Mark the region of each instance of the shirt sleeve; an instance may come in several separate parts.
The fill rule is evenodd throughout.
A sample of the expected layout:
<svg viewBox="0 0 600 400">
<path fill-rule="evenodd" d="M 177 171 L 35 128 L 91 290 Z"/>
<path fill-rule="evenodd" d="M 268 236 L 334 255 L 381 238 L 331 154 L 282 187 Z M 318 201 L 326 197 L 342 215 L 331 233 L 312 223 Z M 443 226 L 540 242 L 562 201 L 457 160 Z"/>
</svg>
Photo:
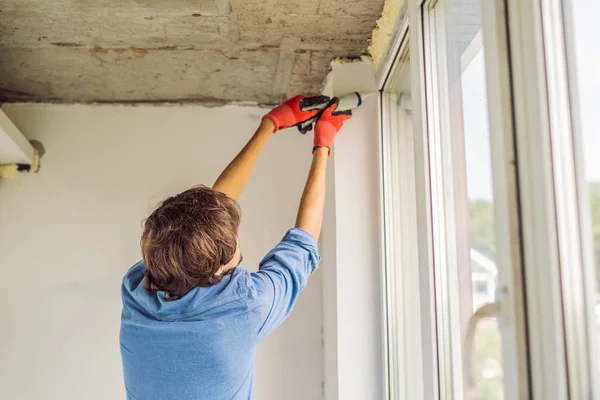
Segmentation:
<svg viewBox="0 0 600 400">
<path fill-rule="evenodd" d="M 251 324 L 259 341 L 273 331 L 287 318 L 297 300 L 299 294 L 305 286 L 309 277 L 316 269 L 320 260 L 317 243 L 314 237 L 303 229 L 295 228 L 287 232 L 282 241 L 264 257 L 260 264 L 258 272 L 251 273 L 251 294 L 249 307 L 251 311 Z"/>
</svg>

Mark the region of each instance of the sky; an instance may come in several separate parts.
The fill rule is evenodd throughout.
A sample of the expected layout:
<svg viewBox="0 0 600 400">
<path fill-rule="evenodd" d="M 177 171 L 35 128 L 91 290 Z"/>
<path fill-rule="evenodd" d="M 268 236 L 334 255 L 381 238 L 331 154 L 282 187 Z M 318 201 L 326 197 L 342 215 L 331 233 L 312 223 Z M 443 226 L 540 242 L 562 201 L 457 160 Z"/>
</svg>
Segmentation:
<svg viewBox="0 0 600 400">
<path fill-rule="evenodd" d="M 600 45 L 598 41 L 600 37 L 600 24 L 597 19 L 600 15 L 600 0 L 571 0 L 574 12 L 576 68 L 578 79 L 578 94 L 580 105 L 586 179 L 590 181 L 600 181 Z M 468 198 L 492 200 L 492 182 L 487 103 L 484 52 L 482 48 L 462 74 L 463 110 L 467 167 Z"/>
<path fill-rule="evenodd" d="M 487 99 L 485 79 L 485 69 L 484 52 L 482 48 L 462 74 L 463 118 L 465 141 L 468 197 L 472 199 L 479 199 L 492 200 L 493 195 L 492 182 L 492 174 Z"/>
<path fill-rule="evenodd" d="M 596 0 L 570 0 L 573 6 L 575 31 L 575 43 L 580 105 L 586 173 L 587 181 L 600 181 L 600 159 L 599 155 L 600 147 L 600 45 L 598 41 L 600 37 L 600 26 L 599 22 L 600 12 L 600 2 Z"/>
</svg>

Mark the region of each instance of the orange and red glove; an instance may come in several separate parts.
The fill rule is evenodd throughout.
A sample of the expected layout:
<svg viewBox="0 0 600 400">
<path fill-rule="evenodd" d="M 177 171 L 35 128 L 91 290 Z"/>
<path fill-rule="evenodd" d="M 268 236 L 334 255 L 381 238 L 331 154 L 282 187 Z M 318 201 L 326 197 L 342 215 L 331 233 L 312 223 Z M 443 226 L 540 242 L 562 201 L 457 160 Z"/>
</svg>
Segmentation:
<svg viewBox="0 0 600 400">
<path fill-rule="evenodd" d="M 298 95 L 288 100 L 275 108 L 265 115 L 264 114 L 263 119 L 268 118 L 274 123 L 275 127 L 274 132 L 277 132 L 278 130 L 290 127 L 306 121 L 317 114 L 318 110 L 302 111 L 301 102 L 306 103 L 305 99 L 314 99 L 300 95 Z"/>
<path fill-rule="evenodd" d="M 336 102 L 325 109 L 316 124 L 314 134 L 314 146 L 313 150 L 318 147 L 327 147 L 329 150 L 329 154 L 331 154 L 331 148 L 337 134 L 341 128 L 345 120 L 350 119 L 352 114 L 348 111 L 336 112 L 338 104 Z"/>
</svg>

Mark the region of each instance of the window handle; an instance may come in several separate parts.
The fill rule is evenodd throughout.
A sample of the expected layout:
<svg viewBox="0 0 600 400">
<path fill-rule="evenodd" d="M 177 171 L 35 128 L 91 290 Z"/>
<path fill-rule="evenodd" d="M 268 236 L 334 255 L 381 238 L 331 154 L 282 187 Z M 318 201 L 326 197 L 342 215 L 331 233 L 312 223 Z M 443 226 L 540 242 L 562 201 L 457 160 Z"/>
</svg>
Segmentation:
<svg viewBox="0 0 600 400">
<path fill-rule="evenodd" d="M 476 387 L 475 371 L 473 371 L 474 339 L 477 326 L 480 320 L 485 318 L 498 317 L 499 307 L 497 302 L 489 303 L 482 306 L 473 314 L 468 323 L 463 350 L 463 366 L 465 381 L 465 385 L 468 391 Z"/>
</svg>

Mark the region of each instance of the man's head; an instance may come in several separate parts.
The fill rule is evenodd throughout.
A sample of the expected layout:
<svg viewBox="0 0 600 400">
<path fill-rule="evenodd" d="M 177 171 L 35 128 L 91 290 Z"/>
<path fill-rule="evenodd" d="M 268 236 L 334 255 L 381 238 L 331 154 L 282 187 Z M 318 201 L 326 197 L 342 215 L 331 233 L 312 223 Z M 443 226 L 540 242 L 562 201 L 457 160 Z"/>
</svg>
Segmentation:
<svg viewBox="0 0 600 400">
<path fill-rule="evenodd" d="M 241 214 L 238 204 L 226 195 L 205 186 L 198 186 L 167 199 L 148 217 L 144 224 L 144 230 L 141 240 L 142 253 L 145 264 L 145 289 L 165 291 L 172 298 L 180 297 L 196 286 L 207 287 L 218 283 L 227 272 L 241 262 L 241 254 L 239 249 L 238 232 Z"/>
</svg>

